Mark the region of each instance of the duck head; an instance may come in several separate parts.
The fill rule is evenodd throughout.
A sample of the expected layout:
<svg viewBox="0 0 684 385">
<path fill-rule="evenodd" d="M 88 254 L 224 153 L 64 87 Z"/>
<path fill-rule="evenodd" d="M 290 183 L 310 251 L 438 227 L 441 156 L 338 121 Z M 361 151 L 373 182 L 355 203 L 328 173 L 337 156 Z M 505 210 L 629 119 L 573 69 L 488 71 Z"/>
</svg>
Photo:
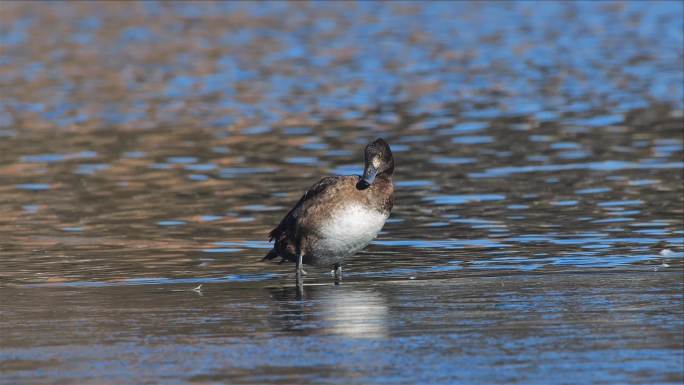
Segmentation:
<svg viewBox="0 0 684 385">
<path fill-rule="evenodd" d="M 364 154 L 364 162 L 365 162 L 363 175 L 357 184 L 357 188 L 364 189 L 372 185 L 377 177 L 382 175 L 391 176 L 394 170 L 394 162 L 392 153 L 390 147 L 381 137 L 366 146 Z"/>
</svg>

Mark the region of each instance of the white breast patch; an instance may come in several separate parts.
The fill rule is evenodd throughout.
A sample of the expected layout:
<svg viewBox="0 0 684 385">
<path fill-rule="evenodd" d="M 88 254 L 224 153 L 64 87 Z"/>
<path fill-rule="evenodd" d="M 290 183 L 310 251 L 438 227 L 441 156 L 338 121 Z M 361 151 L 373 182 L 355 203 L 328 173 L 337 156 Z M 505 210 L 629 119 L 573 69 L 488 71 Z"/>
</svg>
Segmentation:
<svg viewBox="0 0 684 385">
<path fill-rule="evenodd" d="M 352 204 L 344 207 L 335 212 L 331 219 L 323 225 L 319 234 L 320 239 L 317 245 L 317 249 L 321 252 L 337 256 L 343 257 L 352 255 L 364 248 L 369 242 L 375 238 L 382 228 L 388 216 L 373 209 L 357 204 Z"/>
</svg>

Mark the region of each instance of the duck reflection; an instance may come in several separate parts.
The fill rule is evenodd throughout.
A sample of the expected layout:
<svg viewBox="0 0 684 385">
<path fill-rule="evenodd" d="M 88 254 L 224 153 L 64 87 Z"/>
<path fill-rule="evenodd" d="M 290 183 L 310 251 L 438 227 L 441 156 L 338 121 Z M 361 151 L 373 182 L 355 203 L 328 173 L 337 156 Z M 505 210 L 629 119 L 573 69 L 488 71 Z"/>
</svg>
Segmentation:
<svg viewBox="0 0 684 385">
<path fill-rule="evenodd" d="M 356 289 L 342 285 L 333 285 L 319 286 L 312 286 L 268 288 L 277 308 L 273 313 L 273 321 L 280 330 L 303 332 L 309 334 L 329 334 L 340 335 L 353 338 L 386 338 L 388 334 L 388 307 L 386 299 L 378 292 L 367 288 L 361 289 Z"/>
</svg>

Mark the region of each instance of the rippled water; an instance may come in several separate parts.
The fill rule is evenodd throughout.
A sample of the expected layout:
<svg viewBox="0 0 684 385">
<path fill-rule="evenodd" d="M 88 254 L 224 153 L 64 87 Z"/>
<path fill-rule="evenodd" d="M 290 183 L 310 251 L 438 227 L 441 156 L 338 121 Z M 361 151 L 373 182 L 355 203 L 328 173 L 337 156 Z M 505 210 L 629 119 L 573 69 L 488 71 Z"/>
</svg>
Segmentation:
<svg viewBox="0 0 684 385">
<path fill-rule="evenodd" d="M 129 383 L 133 381 L 180 383 L 566 383 L 569 374 L 584 383 L 679 383 L 684 377 L 682 275 L 684 271 L 684 126 L 682 4 L 677 2 L 573 3 L 406 3 L 118 3 L 2 3 L 0 15 L 0 224 L 1 376 L 12 383 Z M 270 247 L 265 236 L 310 185 L 323 175 L 360 173 L 363 145 L 378 135 L 390 142 L 397 161 L 395 209 L 379 238 L 345 267 L 343 284 L 333 287 L 328 272 L 311 268 L 302 294 L 292 287 L 292 266 L 260 263 Z"/>
</svg>

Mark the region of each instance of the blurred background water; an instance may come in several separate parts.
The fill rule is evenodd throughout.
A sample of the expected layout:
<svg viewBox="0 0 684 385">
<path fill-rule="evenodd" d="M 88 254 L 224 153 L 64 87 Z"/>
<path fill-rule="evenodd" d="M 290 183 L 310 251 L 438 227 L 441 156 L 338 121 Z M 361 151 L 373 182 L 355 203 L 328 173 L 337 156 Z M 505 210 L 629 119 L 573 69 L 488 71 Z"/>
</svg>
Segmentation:
<svg viewBox="0 0 684 385">
<path fill-rule="evenodd" d="M 0 279 L 0 377 L 8 383 L 569 383 L 680 383 L 684 377 L 684 274 L 684 122 L 684 10 L 681 2 L 153 2 L 0 2 Z M 327 271 L 312 270 L 302 294 L 292 289 L 292 266 L 258 262 L 270 247 L 265 236 L 311 183 L 324 175 L 360 173 L 363 145 L 377 135 L 389 140 L 397 160 L 395 210 L 378 239 L 346 266 L 343 284 L 333 287 Z"/>
</svg>

